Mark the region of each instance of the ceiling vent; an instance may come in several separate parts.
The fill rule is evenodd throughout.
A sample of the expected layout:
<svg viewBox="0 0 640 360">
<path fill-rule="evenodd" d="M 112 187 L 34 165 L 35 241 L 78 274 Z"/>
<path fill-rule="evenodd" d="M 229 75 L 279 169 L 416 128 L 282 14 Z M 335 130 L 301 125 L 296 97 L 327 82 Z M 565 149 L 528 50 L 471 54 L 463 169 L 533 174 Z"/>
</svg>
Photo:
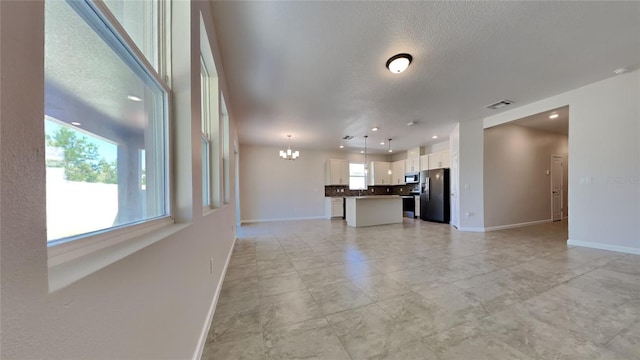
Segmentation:
<svg viewBox="0 0 640 360">
<path fill-rule="evenodd" d="M 505 99 L 495 103 L 485 106 L 485 108 L 492 109 L 499 109 L 506 106 L 513 104 L 514 102 L 510 100 Z"/>
<path fill-rule="evenodd" d="M 350 140 L 354 138 L 354 136 L 345 135 L 342 139 L 345 140 Z"/>
</svg>

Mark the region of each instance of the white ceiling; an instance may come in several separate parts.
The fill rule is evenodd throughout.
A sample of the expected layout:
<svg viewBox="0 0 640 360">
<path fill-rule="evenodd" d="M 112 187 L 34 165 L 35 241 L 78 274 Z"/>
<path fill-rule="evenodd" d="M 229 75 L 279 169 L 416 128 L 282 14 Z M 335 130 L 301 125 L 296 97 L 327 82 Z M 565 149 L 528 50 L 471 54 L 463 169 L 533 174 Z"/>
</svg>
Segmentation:
<svg viewBox="0 0 640 360">
<path fill-rule="evenodd" d="M 394 150 L 401 150 L 446 140 L 455 123 L 485 117 L 507 109 L 487 110 L 484 106 L 505 98 L 516 102 L 512 107 L 528 103 L 612 76 L 613 70 L 620 67 L 637 68 L 640 63 L 640 2 L 344 2 L 278 2 L 212 1 L 214 19 L 225 73 L 229 88 L 228 100 L 238 125 L 240 143 L 285 147 L 287 134 L 292 134 L 292 148 L 337 149 L 344 135 L 355 135 L 344 151 L 358 151 L 363 144 L 363 135 L 369 134 L 369 152 L 386 152 L 386 146 L 378 145 L 381 139 L 393 138 Z M 408 70 L 400 74 L 392 74 L 385 67 L 386 59 L 402 51 L 412 54 L 414 60 Z M 377 125 L 382 129 L 374 134 L 369 130 Z M 409 121 L 419 122 L 416 126 L 406 127 Z"/>
<path fill-rule="evenodd" d="M 554 109 L 533 115 L 520 119 L 514 121 L 510 124 L 527 127 L 543 131 L 563 134 L 568 136 L 569 120 L 569 106 L 565 106 L 560 108 Z M 552 114 L 556 114 L 559 116 L 553 119 L 549 118 Z"/>
</svg>

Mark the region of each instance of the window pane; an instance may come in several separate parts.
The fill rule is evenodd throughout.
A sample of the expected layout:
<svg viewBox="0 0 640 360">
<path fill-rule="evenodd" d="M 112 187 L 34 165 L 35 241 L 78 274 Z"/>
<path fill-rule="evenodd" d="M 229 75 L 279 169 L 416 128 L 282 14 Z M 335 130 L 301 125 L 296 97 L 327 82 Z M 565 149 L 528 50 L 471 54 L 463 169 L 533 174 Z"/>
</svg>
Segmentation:
<svg viewBox="0 0 640 360">
<path fill-rule="evenodd" d="M 66 1 L 45 1 L 45 128 L 47 156 L 47 213 L 48 241 L 60 239 L 168 215 L 167 187 L 166 94 L 123 48 L 114 38 L 102 38 L 94 29 L 106 26 L 90 12 L 76 12 Z M 75 9 L 87 4 L 74 2 Z M 114 36 L 108 31 L 100 31 L 105 36 Z"/>
<path fill-rule="evenodd" d="M 349 182 L 349 188 L 353 190 L 357 190 L 366 188 L 365 187 L 365 178 L 363 177 L 350 177 Z"/>
<path fill-rule="evenodd" d="M 364 164 L 362 163 L 351 163 L 350 162 L 349 167 L 350 176 L 363 176 L 365 175 L 365 171 Z"/>
<path fill-rule="evenodd" d="M 202 137 L 202 179 L 203 189 L 202 193 L 203 201 L 203 206 L 210 206 L 211 202 L 210 189 L 210 145 L 208 140 L 204 137 Z"/>
<path fill-rule="evenodd" d="M 109 9 L 153 67 L 158 70 L 158 2 L 157 0 L 103 0 Z"/>
</svg>

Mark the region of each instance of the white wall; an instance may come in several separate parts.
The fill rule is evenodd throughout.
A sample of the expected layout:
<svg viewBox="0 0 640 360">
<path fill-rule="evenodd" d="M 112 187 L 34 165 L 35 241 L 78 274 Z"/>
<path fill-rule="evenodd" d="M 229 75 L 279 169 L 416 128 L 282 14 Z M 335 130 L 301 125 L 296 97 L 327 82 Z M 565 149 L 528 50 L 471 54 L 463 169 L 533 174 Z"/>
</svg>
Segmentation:
<svg viewBox="0 0 640 360">
<path fill-rule="evenodd" d="M 483 164 L 483 125 L 482 120 L 474 120 L 460 123 L 459 130 L 459 192 L 460 196 L 459 203 L 460 204 L 459 229 L 463 231 L 484 231 Z"/>
<path fill-rule="evenodd" d="M 449 135 L 449 150 L 451 159 L 450 182 L 450 189 L 452 194 L 450 207 L 451 211 L 450 220 L 451 225 L 458 227 L 460 226 L 460 190 L 459 163 L 460 141 L 459 142 L 460 134 L 460 125 L 458 123 Z M 458 165 L 456 167 L 456 160 Z"/>
<path fill-rule="evenodd" d="M 640 253 L 640 70 L 617 76 L 499 114 L 485 119 L 484 126 L 490 127 L 561 106 L 569 105 L 569 202 L 571 209 L 569 216 L 569 244 L 629 252 Z"/>
<path fill-rule="evenodd" d="M 300 158 L 294 161 L 281 160 L 278 156 L 280 148 L 271 147 L 240 145 L 240 187 L 241 217 L 242 221 L 259 221 L 287 219 L 321 218 L 325 215 L 324 204 L 325 166 L 327 159 L 347 159 L 353 161 L 364 162 L 364 154 L 348 154 L 340 152 L 331 152 L 300 149 Z M 368 161 L 390 161 L 389 157 L 385 155 L 367 155 Z"/>
<path fill-rule="evenodd" d="M 497 227 L 542 221 L 551 219 L 551 176 L 545 173 L 551 169 L 551 155 L 562 155 L 564 164 L 564 208 L 568 210 L 566 197 L 568 188 L 567 183 L 567 165 L 568 140 L 566 135 L 541 131 L 525 127 L 506 124 L 484 130 L 484 202 L 485 228 Z"/>
<path fill-rule="evenodd" d="M 180 225 L 173 225 L 180 230 L 55 292 L 49 292 L 46 239 L 45 182 L 43 121 L 44 106 L 43 41 L 43 3 L 35 1 L 0 1 L 0 44 L 1 48 L 0 121 L 2 128 L 0 135 L 0 182 L 0 230 L 2 305 L 0 358 L 5 359 L 60 358 L 95 359 L 159 358 L 182 359 L 191 358 L 197 353 L 199 340 L 206 327 L 207 317 L 234 238 L 234 203 L 203 216 L 201 208 L 199 166 L 201 160 L 194 155 L 185 180 L 192 179 L 191 193 L 185 197 L 185 191 L 180 194 L 186 220 Z M 200 98 L 198 82 L 189 86 L 179 85 L 174 98 L 182 110 L 177 112 L 176 126 L 199 126 L 199 104 L 193 99 Z M 191 34 L 190 49 L 184 53 L 186 68 L 174 69 L 174 75 L 189 77 L 199 69 L 189 69 L 190 57 L 198 55 L 198 30 Z M 203 6 L 208 11 L 208 2 L 178 2 L 173 3 L 177 12 L 198 21 L 198 7 Z M 186 149 L 187 153 L 199 154 L 199 138 L 179 138 L 193 144 Z M 210 258 L 214 262 L 213 274 L 209 273 Z M 211 17 L 206 17 L 207 26 L 212 29 Z M 236 137 L 233 125 L 231 137 Z"/>
</svg>

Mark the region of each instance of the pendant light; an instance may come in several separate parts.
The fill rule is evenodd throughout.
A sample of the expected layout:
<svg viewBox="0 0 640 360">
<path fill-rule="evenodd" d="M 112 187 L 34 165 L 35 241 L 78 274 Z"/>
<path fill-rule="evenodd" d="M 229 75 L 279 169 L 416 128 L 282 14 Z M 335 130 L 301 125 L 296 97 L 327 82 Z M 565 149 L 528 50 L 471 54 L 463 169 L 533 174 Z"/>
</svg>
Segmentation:
<svg viewBox="0 0 640 360">
<path fill-rule="evenodd" d="M 290 135 L 287 135 L 288 139 L 288 144 L 287 149 L 286 151 L 280 150 L 280 154 L 279 155 L 281 159 L 288 160 L 294 160 L 298 158 L 299 156 L 299 151 L 292 151 L 290 147 L 290 140 L 292 135 L 288 134 Z"/>
<path fill-rule="evenodd" d="M 392 139 L 390 137 L 388 140 L 388 148 L 389 146 L 388 152 L 390 153 L 394 152 L 393 151 L 391 147 L 391 143 Z"/>
<path fill-rule="evenodd" d="M 365 157 L 364 170 L 365 176 L 369 175 L 368 174 L 368 170 L 367 155 L 367 141 L 368 135 L 365 135 L 364 138 L 364 159 Z"/>
</svg>

